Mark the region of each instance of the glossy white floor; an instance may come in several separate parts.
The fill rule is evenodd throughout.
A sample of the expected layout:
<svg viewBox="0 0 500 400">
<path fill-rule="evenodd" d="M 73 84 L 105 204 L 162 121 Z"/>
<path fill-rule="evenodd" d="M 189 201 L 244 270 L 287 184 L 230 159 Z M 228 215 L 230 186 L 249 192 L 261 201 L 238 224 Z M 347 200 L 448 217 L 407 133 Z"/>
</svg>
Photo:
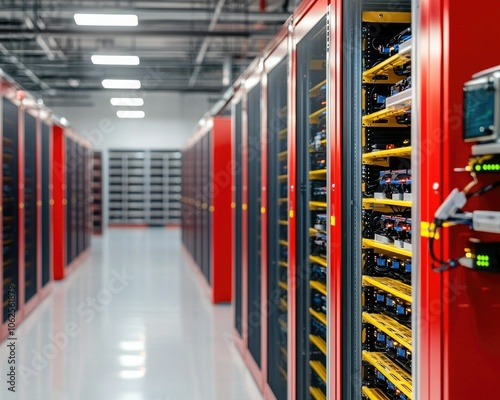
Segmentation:
<svg viewBox="0 0 500 400">
<path fill-rule="evenodd" d="M 190 266 L 185 261 L 181 252 L 180 233 L 177 229 L 121 230 L 113 229 L 107 231 L 104 238 L 94 238 L 91 255 L 67 280 L 55 283 L 51 294 L 18 329 L 16 394 L 7 390 L 8 349 L 6 341 L 0 345 L 0 399 L 49 400 L 257 400 L 261 398 L 253 380 L 231 342 L 232 324 L 230 306 L 211 306 Z"/>
</svg>

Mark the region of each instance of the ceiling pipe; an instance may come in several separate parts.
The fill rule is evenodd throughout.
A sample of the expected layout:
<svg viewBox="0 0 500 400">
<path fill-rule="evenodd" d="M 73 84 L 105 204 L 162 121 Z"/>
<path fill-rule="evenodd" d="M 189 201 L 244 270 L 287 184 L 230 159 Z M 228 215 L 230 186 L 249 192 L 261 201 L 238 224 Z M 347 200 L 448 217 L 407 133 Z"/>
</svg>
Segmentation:
<svg viewBox="0 0 500 400">
<path fill-rule="evenodd" d="M 188 86 L 192 88 L 195 84 L 201 69 L 202 64 L 211 41 L 211 37 L 206 36 L 203 41 L 195 60 L 196 65 L 189 80 Z M 213 32 L 220 16 L 226 0 L 219 0 L 212 17 L 209 27 L 208 32 Z"/>
</svg>

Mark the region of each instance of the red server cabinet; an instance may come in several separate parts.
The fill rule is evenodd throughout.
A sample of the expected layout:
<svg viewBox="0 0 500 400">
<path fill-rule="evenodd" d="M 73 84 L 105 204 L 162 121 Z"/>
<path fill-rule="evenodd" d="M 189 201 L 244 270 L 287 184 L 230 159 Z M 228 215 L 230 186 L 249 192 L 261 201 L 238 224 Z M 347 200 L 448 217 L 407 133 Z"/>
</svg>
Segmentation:
<svg viewBox="0 0 500 400">
<path fill-rule="evenodd" d="M 61 280 L 76 267 L 88 254 L 91 230 L 90 219 L 91 212 L 90 207 L 90 144 L 77 135 L 73 130 L 55 124 L 53 128 L 52 168 L 53 190 L 53 200 L 54 204 L 52 218 L 54 238 L 53 246 L 54 262 L 54 279 Z"/>
<path fill-rule="evenodd" d="M 468 165 L 472 143 L 463 142 L 463 85 L 476 73 L 499 65 L 498 55 L 492 50 L 499 42 L 498 37 L 491 34 L 497 22 L 498 2 L 483 1 L 473 7 L 463 7 L 455 2 L 421 0 L 418 17 L 420 33 L 417 51 L 420 57 L 420 69 L 418 73 L 418 106 L 421 117 L 418 128 L 421 146 L 419 164 L 421 171 L 418 184 L 422 189 L 420 213 L 422 224 L 420 231 L 420 282 L 419 305 L 420 336 L 419 399 L 452 400 L 496 397 L 498 392 L 496 382 L 498 358 L 500 354 L 498 343 L 498 331 L 500 327 L 500 275 L 492 273 L 475 271 L 459 266 L 443 272 L 434 272 L 431 265 L 439 266 L 439 262 L 433 262 L 429 253 L 430 236 L 429 225 L 433 223 L 435 211 L 454 187 L 461 190 L 474 179 L 466 172 L 455 172 Z M 441 229 L 434 239 L 436 258 L 447 260 L 465 256 L 469 238 L 476 238 L 484 242 L 499 242 L 499 235 L 482 233 L 458 226 Z M 489 193 L 471 198 L 463 210 L 487 210 L 498 211 L 498 188 Z M 477 192 L 480 188 L 498 180 L 498 171 L 486 174 L 477 173 L 478 182 L 469 193 Z M 467 48 L 467 62 L 464 62 L 463 48 Z"/>
<path fill-rule="evenodd" d="M 227 240 L 232 237 L 232 211 L 231 206 L 232 194 L 232 168 L 231 151 L 232 145 L 231 118 L 216 116 L 206 121 L 192 138 L 183 152 L 182 225 L 183 244 L 193 261 L 194 266 L 201 271 L 204 284 L 208 284 L 207 290 L 213 304 L 231 301 L 232 291 L 232 248 L 227 246 Z"/>
</svg>

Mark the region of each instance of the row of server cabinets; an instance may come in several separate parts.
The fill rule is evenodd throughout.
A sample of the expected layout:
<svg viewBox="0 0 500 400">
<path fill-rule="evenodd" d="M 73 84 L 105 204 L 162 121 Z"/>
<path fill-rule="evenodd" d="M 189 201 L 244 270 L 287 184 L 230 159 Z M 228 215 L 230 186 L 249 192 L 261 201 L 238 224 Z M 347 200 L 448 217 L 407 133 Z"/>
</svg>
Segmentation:
<svg viewBox="0 0 500 400">
<path fill-rule="evenodd" d="M 495 360 L 498 354 L 498 318 L 499 277 L 460 269 L 435 273 L 429 250 L 429 229 L 435 211 L 456 183 L 468 178 L 453 172 L 453 167 L 466 165 L 469 149 L 461 139 L 461 89 L 474 72 L 493 66 L 498 62 L 481 43 L 493 18 L 443 1 L 368 0 L 356 1 L 304 1 L 269 46 L 235 84 L 231 100 L 233 126 L 234 288 L 233 297 L 235 340 L 266 399 L 360 399 L 381 400 L 489 398 L 495 391 Z M 457 244 L 464 244 L 464 231 L 451 229 L 435 240 L 441 258 L 457 252 Z M 475 47 L 465 66 L 459 55 L 464 47 Z M 484 1 L 481 9 L 498 8 L 492 1 Z M 471 23 L 475 31 L 461 29 Z M 201 164 L 197 174 L 210 166 Z M 224 233 L 215 239 L 226 242 Z M 209 224 L 200 217 L 200 225 Z"/>
<path fill-rule="evenodd" d="M 227 235 L 231 232 L 233 211 L 231 207 L 232 201 L 232 162 L 231 158 L 232 148 L 231 118 L 219 116 L 204 121 L 198 128 L 182 152 L 183 163 L 181 208 L 182 212 L 182 239 L 183 245 L 196 271 L 199 271 L 212 303 L 226 303 L 231 301 L 232 291 L 232 249 Z"/>
<path fill-rule="evenodd" d="M 2 180 L 3 195 L 1 204 L 3 253 L 2 258 L 2 283 L 0 290 L 2 297 L 2 321 L 0 329 L 0 340 L 4 339 L 40 302 L 47 294 L 53 279 L 62 279 L 76 264 L 90 244 L 89 162 L 90 153 L 89 146 L 80 140 L 76 134 L 52 122 L 46 109 L 37 106 L 34 100 L 25 96 L 7 77 L 1 77 L 0 112 L 2 147 L 1 154 L 3 167 Z"/>
</svg>

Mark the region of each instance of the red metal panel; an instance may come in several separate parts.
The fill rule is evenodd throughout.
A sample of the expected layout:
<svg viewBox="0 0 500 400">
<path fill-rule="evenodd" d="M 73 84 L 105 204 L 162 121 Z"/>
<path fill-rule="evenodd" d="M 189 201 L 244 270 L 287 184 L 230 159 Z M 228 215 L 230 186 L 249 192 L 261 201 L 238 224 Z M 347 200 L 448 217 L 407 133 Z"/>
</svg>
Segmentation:
<svg viewBox="0 0 500 400">
<path fill-rule="evenodd" d="M 3 127 L 3 95 L 2 90 L 3 82 L 0 78 L 0 115 L 0 138 L 2 138 L 0 142 L 0 156 L 2 159 L 2 163 L 3 165 L 3 134 L 4 136 Z M 8 332 L 7 328 L 7 324 L 0 323 L 0 342 L 4 340 L 7 336 Z M 3 302 L 3 289 L 4 285 L 3 280 L 3 268 L 4 267 L 0 268 L 2 283 L 0 286 L 0 298 Z M 3 206 L 4 208 L 3 199 L 3 195 L 0 203 L 1 205 L 0 214 L 2 222 L 2 228 L 3 226 Z M 0 176 L 0 184 L 3 188 L 3 172 Z M 0 239 L 3 244 L 3 228 L 0 232 Z M 1 265 L 3 266 L 4 259 L 3 258 L 3 251 L 1 256 L 0 254 Z M 1 321 L 3 321 L 3 308 L 2 306 L 1 317 Z"/>
<path fill-rule="evenodd" d="M 342 191 L 342 137 L 343 129 L 342 118 L 343 114 L 342 109 L 342 53 L 343 49 L 342 38 L 342 0 L 331 0 L 329 20 L 330 24 L 330 56 L 328 66 L 327 77 L 329 93 L 328 100 L 329 122 L 329 148 L 328 152 L 329 166 L 330 202 L 329 257 L 329 265 L 328 308 L 330 312 L 328 339 L 331 349 L 328 355 L 328 388 L 331 398 L 342 399 L 342 270 L 343 266 L 342 257 Z"/>
<path fill-rule="evenodd" d="M 213 121 L 212 148 L 213 146 L 212 159 L 212 208 L 210 210 L 212 213 L 212 238 L 217 239 L 212 242 L 213 256 L 211 271 L 212 269 L 212 300 L 214 303 L 223 302 L 230 302 L 232 297 L 232 248 L 228 248 L 226 240 L 220 240 L 227 235 L 233 237 L 233 233 L 227 228 L 232 226 L 231 192 L 232 188 L 232 175 L 231 150 L 232 146 L 231 125 L 231 119 L 226 117 L 215 117 Z"/>
<path fill-rule="evenodd" d="M 25 217 L 24 204 L 24 169 L 25 165 L 24 148 L 24 110 L 19 106 L 18 111 L 19 124 L 18 137 L 18 200 L 19 204 L 18 229 L 18 248 L 19 278 L 18 305 L 19 309 L 16 323 L 19 324 L 24 317 L 25 282 L 25 232 L 24 221 Z"/>
<path fill-rule="evenodd" d="M 65 253 L 66 249 L 65 218 L 66 218 L 65 211 L 67 201 L 66 196 L 65 167 L 65 141 L 64 128 L 54 124 L 52 132 L 52 151 L 53 155 L 52 162 L 53 198 L 54 201 L 52 218 L 53 232 L 54 279 L 59 280 L 64 278 L 65 274 Z"/>
<path fill-rule="evenodd" d="M 497 22 L 496 13 L 484 11 L 498 9 L 498 4 L 491 0 L 483 1 L 475 7 L 463 7 L 448 0 L 425 0 L 420 2 L 420 44 L 421 147 L 420 151 L 421 169 L 421 220 L 431 222 L 436 209 L 452 188 L 457 187 L 462 188 L 471 178 L 466 174 L 454 173 L 452 168 L 465 166 L 471 148 L 461 140 L 462 86 L 476 72 L 498 64 L 498 56 L 492 50 L 500 40 L 489 34 Z M 419 370 L 421 377 L 421 399 L 432 399 L 459 400 L 494 397 L 496 392 L 497 361 L 500 355 L 497 339 L 500 326 L 500 276 L 475 272 L 460 268 L 441 274 L 431 272 L 427 238 L 421 239 L 421 335 L 421 361 Z M 453 228 L 442 232 L 442 238 L 435 244 L 444 258 L 459 256 L 471 233 L 462 229 Z M 467 209 L 498 209 L 498 194 L 491 193 L 468 204 Z M 473 235 L 486 240 L 499 240 L 493 235 Z M 464 49 L 467 49 L 467 62 L 464 62 Z M 480 187 L 486 183 L 486 179 L 480 179 Z"/>
</svg>

